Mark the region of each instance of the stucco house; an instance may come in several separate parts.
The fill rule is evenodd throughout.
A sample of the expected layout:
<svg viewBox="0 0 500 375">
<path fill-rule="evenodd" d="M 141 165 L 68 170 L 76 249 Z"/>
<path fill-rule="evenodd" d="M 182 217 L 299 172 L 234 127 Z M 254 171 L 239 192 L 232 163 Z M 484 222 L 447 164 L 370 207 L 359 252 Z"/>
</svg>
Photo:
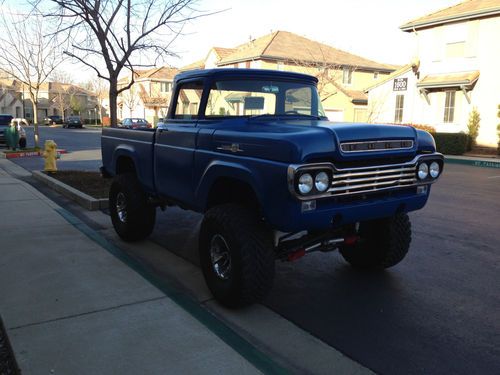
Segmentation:
<svg viewBox="0 0 500 375">
<path fill-rule="evenodd" d="M 379 63 L 335 48 L 286 31 L 277 31 L 252 40 L 233 48 L 212 47 L 204 59 L 181 68 L 182 71 L 194 69 L 206 69 L 218 67 L 231 68 L 243 68 L 274 69 L 307 73 L 318 77 L 320 81 L 318 85 L 324 108 L 329 118 L 334 121 L 365 121 L 367 117 L 367 96 L 364 89 L 387 76 L 397 68 L 392 65 Z"/>
<path fill-rule="evenodd" d="M 44 118 L 48 116 L 55 115 L 66 116 L 74 114 L 80 115 L 85 120 L 94 120 L 98 114 L 96 111 L 97 99 L 95 94 L 77 85 L 67 83 L 51 82 L 45 82 L 40 85 L 38 96 L 38 106 L 37 110 L 38 118 L 38 122 L 42 123 Z M 5 77 L 0 80 L 0 112 L 10 114 L 17 118 L 25 118 L 31 122 L 34 118 L 34 112 L 27 86 L 17 79 Z"/>
<path fill-rule="evenodd" d="M 179 71 L 174 68 L 164 66 L 145 70 L 136 70 L 134 73 L 134 83 L 130 89 L 121 93 L 118 98 L 118 117 L 121 119 L 129 117 L 138 117 L 147 119 L 151 123 L 156 123 L 159 118 L 166 116 L 171 97 L 173 79 Z M 118 87 L 123 87 L 129 84 L 133 76 L 129 75 L 120 79 L 118 83 Z"/>
<path fill-rule="evenodd" d="M 23 117 L 23 105 L 22 98 L 20 93 L 16 92 L 15 88 L 4 81 L 0 81 L 0 114 L 10 114 L 15 118 L 19 118 Z"/>
<path fill-rule="evenodd" d="M 479 145 L 495 147 L 497 143 L 496 127 L 500 120 L 496 117 L 500 101 L 500 45 L 496 39 L 500 34 L 500 0 L 470 0 L 408 22 L 400 27 L 402 31 L 413 34 L 415 38 L 416 54 L 414 61 L 381 80 L 367 89 L 369 103 L 368 108 L 370 120 L 376 122 L 416 123 L 430 125 L 440 132 L 467 132 L 467 124 L 470 112 L 476 107 L 481 117 L 481 126 L 477 140 Z"/>
</svg>

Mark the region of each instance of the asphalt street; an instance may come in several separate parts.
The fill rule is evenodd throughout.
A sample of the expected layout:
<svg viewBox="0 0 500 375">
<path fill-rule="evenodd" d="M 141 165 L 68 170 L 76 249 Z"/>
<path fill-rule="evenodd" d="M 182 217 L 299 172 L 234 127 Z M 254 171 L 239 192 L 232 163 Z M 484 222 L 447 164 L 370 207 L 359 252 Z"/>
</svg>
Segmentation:
<svg viewBox="0 0 500 375">
<path fill-rule="evenodd" d="M 313 253 L 293 263 L 277 263 L 275 285 L 264 304 L 282 316 L 363 365 L 381 374 L 497 374 L 500 367 L 500 223 L 500 170 L 454 165 L 447 165 L 441 180 L 433 186 L 430 200 L 424 209 L 410 215 L 413 226 L 413 239 L 410 252 L 403 262 L 393 268 L 380 273 L 364 273 L 353 270 L 338 253 Z M 202 216 L 175 208 L 157 216 L 157 225 L 151 239 L 171 251 L 197 264 L 197 231 Z M 156 260 L 141 259 L 150 263 L 151 269 L 161 275 L 163 271 L 155 266 Z"/>
<path fill-rule="evenodd" d="M 361 364 L 381 374 L 497 374 L 500 367 L 500 256 L 500 170 L 448 164 L 439 182 L 433 186 L 429 202 L 423 210 L 410 214 L 413 227 L 413 239 L 410 251 L 404 261 L 395 267 L 380 273 L 364 273 L 355 271 L 345 263 L 338 253 L 313 253 L 293 263 L 278 263 L 275 284 L 264 304 L 280 315 Z M 159 212 L 152 240 L 169 250 L 197 264 L 197 234 L 201 216 L 178 208 L 168 208 L 164 214 Z M 57 165 L 61 168 L 97 169 L 100 165 L 99 130 L 83 129 L 43 128 L 42 139 L 55 139 L 59 146 L 73 152 L 89 152 L 89 159 L 83 161 L 62 159 Z M 136 256 L 156 275 L 162 276 L 161 261 L 136 252 Z M 18 164 L 28 169 L 40 169 L 40 158 L 15 160 Z"/>
<path fill-rule="evenodd" d="M 101 160 L 100 141 L 101 128 L 91 127 L 80 129 L 64 129 L 60 127 L 39 126 L 40 141 L 39 144 L 43 148 L 44 142 L 49 139 L 54 140 L 60 149 L 66 149 L 68 153 L 61 156 L 57 163 L 58 168 L 61 170 L 75 169 L 80 170 L 98 170 L 102 164 Z M 11 159 L 12 161 L 30 171 L 43 169 L 44 159 L 40 157 L 23 158 Z M 34 147 L 33 127 L 26 127 L 27 139 L 27 147 Z"/>
</svg>

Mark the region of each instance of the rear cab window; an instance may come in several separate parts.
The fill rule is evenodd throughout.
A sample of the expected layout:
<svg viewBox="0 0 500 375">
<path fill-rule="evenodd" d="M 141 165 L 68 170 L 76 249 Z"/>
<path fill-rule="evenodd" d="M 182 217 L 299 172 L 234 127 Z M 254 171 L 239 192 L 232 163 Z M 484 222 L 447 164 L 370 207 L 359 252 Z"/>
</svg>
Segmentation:
<svg viewBox="0 0 500 375">
<path fill-rule="evenodd" d="M 203 92 L 203 81 L 189 81 L 191 82 L 180 83 L 177 96 L 177 101 L 176 101 L 174 117 L 176 119 L 183 119 L 188 120 L 193 119 L 197 119 L 201 100 Z"/>
</svg>

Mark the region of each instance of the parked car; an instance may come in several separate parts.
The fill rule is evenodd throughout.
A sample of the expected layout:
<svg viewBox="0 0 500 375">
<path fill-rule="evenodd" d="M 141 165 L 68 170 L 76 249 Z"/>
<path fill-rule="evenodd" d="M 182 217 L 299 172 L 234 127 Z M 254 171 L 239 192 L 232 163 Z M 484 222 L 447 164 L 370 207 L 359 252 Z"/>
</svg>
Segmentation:
<svg viewBox="0 0 500 375">
<path fill-rule="evenodd" d="M 63 128 L 68 128 L 72 127 L 73 128 L 83 128 L 83 125 L 80 117 L 78 116 L 68 116 L 65 121 L 63 125 Z"/>
<path fill-rule="evenodd" d="M 154 229 L 157 207 L 163 208 L 175 205 L 204 214 L 199 237 L 200 264 L 208 286 L 215 298 L 225 306 L 236 307 L 260 301 L 272 286 L 276 260 L 292 261 L 312 252 L 338 250 L 344 259 L 355 268 L 378 270 L 394 266 L 404 259 L 410 247 L 411 227 L 408 213 L 423 208 L 429 197 L 432 184 L 439 180 L 444 164 L 444 156 L 436 152 L 435 141 L 430 133 L 407 126 L 341 123 L 328 122 L 317 89 L 318 78 L 293 72 L 250 69 L 214 69 L 185 72 L 176 76 L 169 115 L 165 122 L 153 132 L 138 132 L 117 128 L 104 128 L 102 139 L 102 175 L 114 176 L 109 195 L 110 216 L 115 230 L 124 240 L 135 241 L 147 237 Z M 205 100 L 179 105 L 192 90 Z"/>
<path fill-rule="evenodd" d="M 152 128 L 152 126 L 146 119 L 142 118 L 124 118 L 119 124 L 120 127 L 128 128 L 133 129 L 148 129 Z"/>
<path fill-rule="evenodd" d="M 47 125 L 63 124 L 63 120 L 62 116 L 56 115 L 52 115 L 54 116 L 49 116 L 44 119 L 44 124 Z"/>
<path fill-rule="evenodd" d="M 13 116 L 6 114 L 0 114 L 0 144 L 5 145 L 6 145 L 5 131 L 10 125 L 13 118 Z"/>
</svg>

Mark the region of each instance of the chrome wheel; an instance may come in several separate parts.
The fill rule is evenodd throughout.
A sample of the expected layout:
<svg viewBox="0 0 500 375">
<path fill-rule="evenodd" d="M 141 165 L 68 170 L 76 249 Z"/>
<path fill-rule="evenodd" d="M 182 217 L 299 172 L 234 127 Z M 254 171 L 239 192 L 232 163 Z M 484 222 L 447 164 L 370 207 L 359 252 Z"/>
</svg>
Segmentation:
<svg viewBox="0 0 500 375">
<path fill-rule="evenodd" d="M 122 223 L 126 223 L 127 221 L 127 208 L 125 196 L 122 192 L 119 192 L 116 197 L 116 207 L 117 215 L 119 219 Z"/>
<path fill-rule="evenodd" d="M 218 277 L 223 280 L 227 280 L 230 276 L 231 270 L 231 258 L 228 245 L 225 240 L 220 234 L 215 234 L 217 235 L 213 236 L 210 244 L 210 256 L 213 270 Z"/>
</svg>

